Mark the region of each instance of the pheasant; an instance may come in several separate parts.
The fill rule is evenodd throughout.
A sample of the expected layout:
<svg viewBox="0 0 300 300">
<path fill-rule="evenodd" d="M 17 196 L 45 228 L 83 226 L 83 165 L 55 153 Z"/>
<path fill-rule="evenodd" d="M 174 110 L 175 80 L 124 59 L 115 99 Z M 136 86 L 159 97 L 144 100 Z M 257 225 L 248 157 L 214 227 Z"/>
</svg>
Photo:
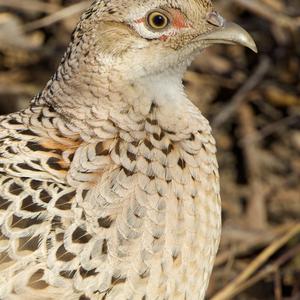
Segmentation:
<svg viewBox="0 0 300 300">
<path fill-rule="evenodd" d="M 236 24 L 228 22 L 217 13 L 209 0 L 98 0 L 83 14 L 57 72 L 42 91 L 33 99 L 29 108 L 0 118 L 0 300 L 64 299 L 93 300 L 191 300 L 204 298 L 218 247 L 221 228 L 221 209 L 218 168 L 215 142 L 208 122 L 185 95 L 182 83 L 182 76 L 194 57 L 205 48 L 216 43 L 242 44 L 256 51 L 255 43 L 248 33 Z"/>
</svg>

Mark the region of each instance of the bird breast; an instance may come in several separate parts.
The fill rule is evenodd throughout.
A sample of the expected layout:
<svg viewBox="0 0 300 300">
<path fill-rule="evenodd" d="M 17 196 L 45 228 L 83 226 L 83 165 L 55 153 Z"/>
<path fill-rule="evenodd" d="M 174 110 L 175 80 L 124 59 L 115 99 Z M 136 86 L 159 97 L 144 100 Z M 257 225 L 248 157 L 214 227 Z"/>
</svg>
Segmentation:
<svg viewBox="0 0 300 300">
<path fill-rule="evenodd" d="M 103 249 L 103 236 L 107 236 L 104 254 L 108 257 L 102 265 L 107 270 L 117 275 L 126 282 L 115 289 L 110 296 L 119 294 L 130 298 L 130 283 L 140 293 L 149 289 L 149 299 L 158 299 L 162 292 L 171 299 L 190 299 L 203 299 L 219 242 L 221 222 L 218 167 L 217 163 L 215 142 L 208 128 L 178 133 L 165 130 L 160 126 L 155 118 L 150 116 L 137 131 L 120 130 L 117 137 L 103 143 L 96 143 L 85 146 L 74 160 L 73 181 L 82 182 L 87 180 L 86 176 L 94 176 L 93 183 L 86 196 L 79 204 L 87 218 L 87 231 L 93 233 Z M 86 174 L 90 166 L 94 166 L 90 174 Z M 96 166 L 102 170 L 98 175 Z M 123 294 L 125 289 L 129 294 Z"/>
</svg>

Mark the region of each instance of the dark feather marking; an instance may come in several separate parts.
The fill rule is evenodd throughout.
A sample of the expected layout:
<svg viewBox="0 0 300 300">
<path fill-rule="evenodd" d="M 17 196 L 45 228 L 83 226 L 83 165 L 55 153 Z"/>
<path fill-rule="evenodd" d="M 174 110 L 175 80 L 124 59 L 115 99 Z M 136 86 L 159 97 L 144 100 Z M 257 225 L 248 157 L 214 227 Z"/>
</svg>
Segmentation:
<svg viewBox="0 0 300 300">
<path fill-rule="evenodd" d="M 0 196 L 0 210 L 3 210 L 1 209 L 5 210 L 9 207 L 12 202 L 8 200 L 3 198 L 3 197 Z"/>
<path fill-rule="evenodd" d="M 40 269 L 34 273 L 31 277 L 28 283 L 28 286 L 34 289 L 43 290 L 41 289 L 46 289 L 49 285 L 46 281 L 42 280 L 42 279 L 44 275 L 44 270 L 42 269 Z"/>
<path fill-rule="evenodd" d="M 64 246 L 64 244 L 63 244 L 57 249 L 56 254 L 56 258 L 61 261 L 68 262 L 72 260 L 76 257 L 76 255 L 67 251 Z"/>
<path fill-rule="evenodd" d="M 108 252 L 107 240 L 105 239 L 103 240 L 102 249 L 102 254 L 105 254 L 105 256 Z"/>
<path fill-rule="evenodd" d="M 126 282 L 126 278 L 116 277 L 113 276 L 111 280 L 111 284 L 114 285 L 116 285 Z"/>
<path fill-rule="evenodd" d="M 72 203 L 70 202 L 74 197 L 76 193 L 77 192 L 73 191 L 71 192 L 63 195 L 56 201 L 55 206 L 61 210 L 67 210 L 71 209 L 72 205 Z"/>
<path fill-rule="evenodd" d="M 103 218 L 98 218 L 98 222 L 99 226 L 100 227 L 108 229 L 106 228 L 110 228 L 111 225 L 114 221 L 108 216 Z"/>
<path fill-rule="evenodd" d="M 19 195 L 23 192 L 23 187 L 19 185 L 14 182 L 10 185 L 9 190 L 9 192 L 14 195 L 18 196 Z"/>
<path fill-rule="evenodd" d="M 93 276 L 95 276 L 100 273 L 96 271 L 96 268 L 95 268 L 91 270 L 87 270 L 82 267 L 80 267 L 79 271 L 81 276 L 83 277 L 81 278 L 87 278 Z"/>
<path fill-rule="evenodd" d="M 35 237 L 30 236 L 21 238 L 19 238 L 19 244 L 18 251 L 24 251 L 28 250 L 32 252 L 36 251 L 39 247 L 40 237 L 39 235 L 37 236 L 33 236 Z"/>
<path fill-rule="evenodd" d="M 60 271 L 59 275 L 60 273 L 60 277 L 61 276 L 67 279 L 73 279 L 77 271 L 78 270 L 73 270 L 69 271 Z"/>
<path fill-rule="evenodd" d="M 24 210 L 31 212 L 38 212 L 45 211 L 46 209 L 46 208 L 41 206 L 36 203 L 33 202 L 33 200 L 32 196 L 27 196 L 24 200 L 23 198 L 21 209 Z"/>
<path fill-rule="evenodd" d="M 52 198 L 49 193 L 45 190 L 43 190 L 40 192 L 40 196 L 39 198 L 42 202 L 49 203 Z"/>
<path fill-rule="evenodd" d="M 89 234 L 83 229 L 79 227 L 78 226 L 72 234 L 72 241 L 75 243 L 79 243 L 84 244 L 89 242 L 92 237 L 90 234 Z"/>
<path fill-rule="evenodd" d="M 38 216 L 34 218 L 25 218 L 19 217 L 14 214 L 13 214 L 12 218 L 12 222 L 11 226 L 14 228 L 26 229 L 27 228 L 33 225 L 37 225 L 42 223 L 44 221 L 38 217 Z"/>
</svg>

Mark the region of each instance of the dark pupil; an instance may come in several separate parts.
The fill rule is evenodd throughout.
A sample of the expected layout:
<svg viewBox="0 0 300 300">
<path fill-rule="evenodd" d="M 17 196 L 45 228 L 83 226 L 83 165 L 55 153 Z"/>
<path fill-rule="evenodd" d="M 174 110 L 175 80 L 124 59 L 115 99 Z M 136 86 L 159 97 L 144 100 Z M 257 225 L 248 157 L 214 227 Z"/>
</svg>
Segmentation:
<svg viewBox="0 0 300 300">
<path fill-rule="evenodd" d="M 156 15 L 153 19 L 154 24 L 158 27 L 162 27 L 165 23 L 165 18 L 161 15 Z"/>
</svg>

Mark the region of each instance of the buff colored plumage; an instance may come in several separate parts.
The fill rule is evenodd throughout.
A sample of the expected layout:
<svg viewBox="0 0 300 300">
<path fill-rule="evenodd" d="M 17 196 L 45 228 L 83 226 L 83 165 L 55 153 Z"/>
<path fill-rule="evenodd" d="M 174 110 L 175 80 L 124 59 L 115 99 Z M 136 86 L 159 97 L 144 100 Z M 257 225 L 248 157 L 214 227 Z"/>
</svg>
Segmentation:
<svg viewBox="0 0 300 300">
<path fill-rule="evenodd" d="M 88 299 L 125 300 L 191 300 L 204 298 L 219 242 L 221 226 L 221 209 L 216 148 L 208 122 L 185 96 L 181 80 L 183 74 L 191 60 L 199 51 L 216 42 L 240 43 L 255 50 L 254 41 L 238 26 L 227 22 L 214 10 L 209 0 L 97 0 L 83 15 L 73 35 L 71 43 L 56 73 L 41 93 L 35 97 L 27 110 L 1 117 L 0 122 L 0 300 Z M 151 19 L 154 11 L 160 17 Z"/>
</svg>

